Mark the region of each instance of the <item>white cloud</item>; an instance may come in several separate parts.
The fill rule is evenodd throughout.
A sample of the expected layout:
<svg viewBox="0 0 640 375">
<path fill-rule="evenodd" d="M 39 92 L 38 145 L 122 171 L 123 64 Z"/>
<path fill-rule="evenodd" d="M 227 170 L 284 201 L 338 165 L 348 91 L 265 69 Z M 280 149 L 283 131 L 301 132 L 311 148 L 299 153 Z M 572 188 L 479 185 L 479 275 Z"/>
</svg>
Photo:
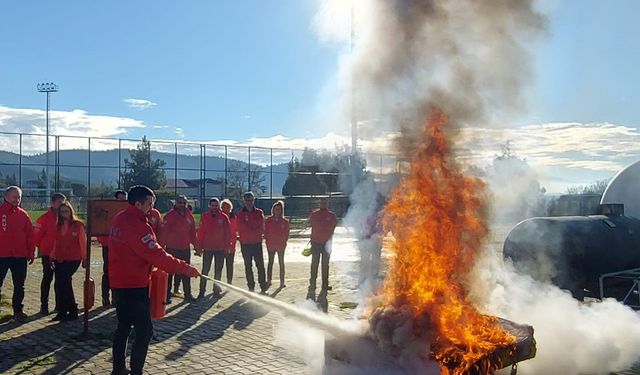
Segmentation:
<svg viewBox="0 0 640 375">
<path fill-rule="evenodd" d="M 145 127 L 144 122 L 130 118 L 89 114 L 85 111 L 77 109 L 72 111 L 49 111 L 49 134 L 61 136 L 61 148 L 86 147 L 87 143 L 86 138 L 74 138 L 77 137 L 116 137 L 124 135 L 128 130 Z M 44 152 L 46 148 L 46 115 L 45 111 L 37 109 L 13 108 L 0 105 L 0 132 L 31 134 L 22 136 L 22 144 L 23 152 L 32 153 Z M 0 147 L 7 151 L 18 152 L 20 147 L 19 135 L 13 136 L 5 135 L 0 138 Z"/>
<path fill-rule="evenodd" d="M 157 105 L 157 103 L 148 100 L 142 99 L 136 99 L 130 98 L 128 99 L 124 99 L 124 101 L 129 107 L 142 110 L 147 109 L 153 107 Z"/>
</svg>

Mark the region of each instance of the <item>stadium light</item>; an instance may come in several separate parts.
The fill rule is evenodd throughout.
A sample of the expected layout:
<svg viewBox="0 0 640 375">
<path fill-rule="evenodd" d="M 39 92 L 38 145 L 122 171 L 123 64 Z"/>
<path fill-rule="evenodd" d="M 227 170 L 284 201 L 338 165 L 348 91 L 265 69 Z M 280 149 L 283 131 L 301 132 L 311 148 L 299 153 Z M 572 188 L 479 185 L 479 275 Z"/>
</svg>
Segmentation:
<svg viewBox="0 0 640 375">
<path fill-rule="evenodd" d="M 44 83 L 38 83 L 37 88 L 38 92 L 42 92 L 46 93 L 46 164 L 45 169 L 46 191 L 46 197 L 50 199 L 51 193 L 50 187 L 49 168 L 49 108 L 50 100 L 49 95 L 54 92 L 58 92 L 58 85 L 52 82 L 46 82 Z"/>
</svg>

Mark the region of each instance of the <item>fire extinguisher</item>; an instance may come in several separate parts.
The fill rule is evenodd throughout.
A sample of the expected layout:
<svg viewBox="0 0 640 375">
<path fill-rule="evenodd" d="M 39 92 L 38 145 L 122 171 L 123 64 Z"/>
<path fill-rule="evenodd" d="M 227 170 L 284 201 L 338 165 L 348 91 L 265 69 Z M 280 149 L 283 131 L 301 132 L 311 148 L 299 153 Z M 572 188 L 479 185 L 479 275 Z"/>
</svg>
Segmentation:
<svg viewBox="0 0 640 375">
<path fill-rule="evenodd" d="M 162 319 L 165 315 L 166 300 L 167 296 L 168 274 L 164 271 L 155 267 L 150 274 L 150 284 L 149 289 L 151 318 L 155 320 Z"/>
<path fill-rule="evenodd" d="M 83 288 L 84 294 L 84 308 L 88 310 L 92 308 L 94 306 L 95 294 L 95 284 L 93 279 L 92 278 L 88 278 L 88 280 L 84 280 Z"/>
</svg>

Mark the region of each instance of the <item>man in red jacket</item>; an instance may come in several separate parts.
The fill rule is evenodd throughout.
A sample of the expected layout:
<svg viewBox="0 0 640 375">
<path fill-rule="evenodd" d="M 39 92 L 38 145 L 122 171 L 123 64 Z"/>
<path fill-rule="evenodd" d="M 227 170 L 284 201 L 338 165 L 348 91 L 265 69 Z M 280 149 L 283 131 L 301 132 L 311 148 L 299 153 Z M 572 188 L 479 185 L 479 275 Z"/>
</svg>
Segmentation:
<svg viewBox="0 0 640 375">
<path fill-rule="evenodd" d="M 47 212 L 40 216 L 36 221 L 33 234 L 34 236 L 34 245 L 38 247 L 40 255 L 42 259 L 42 264 L 43 276 L 40 289 L 41 293 L 40 299 L 41 303 L 40 314 L 45 315 L 49 314 L 48 302 L 51 283 L 54 276 L 54 272 L 51 263 L 50 255 L 53 248 L 56 235 L 57 210 L 60 205 L 66 201 L 66 197 L 63 193 L 56 192 L 51 195 L 50 207 Z M 59 298 L 56 294 L 55 310 L 57 310 Z"/>
<path fill-rule="evenodd" d="M 141 374 L 144 364 L 153 328 L 150 312 L 149 287 L 151 268 L 155 266 L 169 273 L 185 274 L 191 277 L 199 276 L 198 269 L 170 255 L 158 244 L 156 236 L 146 216 L 153 204 L 155 196 L 152 190 L 145 186 L 138 185 L 132 187 L 128 193 L 129 207 L 119 213 L 113 218 L 109 240 L 109 275 L 118 322 L 113 342 L 113 375 L 129 374 L 125 364 L 125 359 L 127 343 L 132 325 L 135 332 L 135 339 L 132 347 L 130 365 L 132 375 Z"/>
<path fill-rule="evenodd" d="M 322 283 L 321 291 L 325 296 L 329 286 L 328 280 L 330 255 L 331 249 L 326 245 L 333 235 L 337 222 L 336 214 L 328 209 L 328 199 L 324 197 L 320 199 L 319 208 L 311 213 L 309 221 L 311 226 L 311 240 L 312 257 L 310 275 L 310 282 L 308 292 L 307 299 L 315 300 L 316 282 L 320 260 L 322 257 L 321 276 Z"/>
<path fill-rule="evenodd" d="M 108 244 L 109 236 L 100 236 L 96 238 L 100 244 L 102 248 L 103 266 L 103 272 L 101 285 L 101 289 L 102 305 L 105 307 L 109 307 L 111 306 L 109 278 L 108 267 L 109 262 L 108 259 Z M 127 200 L 127 193 L 122 190 L 116 190 L 113 197 L 117 200 Z"/>
<path fill-rule="evenodd" d="M 218 198 L 211 198 L 209 202 L 209 211 L 202 214 L 200 224 L 196 237 L 196 250 L 199 255 L 204 254 L 203 260 L 202 271 L 202 275 L 208 275 L 211 267 L 212 259 L 214 259 L 214 280 L 220 280 L 226 256 L 229 246 L 231 236 L 229 219 L 226 214 L 221 211 L 220 206 L 220 202 Z M 206 286 L 207 280 L 201 277 L 200 282 L 199 299 L 205 297 Z M 214 283 L 214 297 L 220 296 L 220 287 Z"/>
<path fill-rule="evenodd" d="M 258 279 L 262 294 L 266 293 L 267 288 L 262 245 L 262 239 L 264 224 L 264 216 L 263 211 L 254 205 L 254 195 L 251 191 L 243 194 L 244 207 L 236 213 L 237 226 L 241 248 L 245 269 L 245 273 L 249 290 L 254 292 L 255 284 L 252 261 L 255 261 L 258 274 Z"/>
<path fill-rule="evenodd" d="M 0 207 L 0 297 L 3 282 L 7 272 L 11 270 L 13 286 L 12 306 L 15 320 L 20 323 L 27 322 L 27 316 L 23 311 L 24 288 L 27 272 L 27 263 L 32 264 L 34 260 L 35 250 L 33 243 L 33 226 L 30 218 L 26 211 L 19 207 L 22 191 L 18 186 L 10 186 L 5 189 L 3 203 Z"/>
<path fill-rule="evenodd" d="M 186 208 L 187 204 L 187 197 L 182 195 L 177 197 L 173 208 L 165 215 L 163 220 L 160 224 L 158 237 L 161 245 L 166 248 L 167 252 L 175 257 L 184 261 L 190 264 L 191 252 L 191 245 L 196 245 L 196 238 L 195 221 L 191 212 Z M 174 276 L 177 280 L 176 285 L 181 281 L 183 285 L 185 302 L 195 302 L 191 290 L 191 284 L 188 276 L 178 275 Z M 167 295 L 167 304 L 171 303 L 171 287 L 174 275 L 170 273 L 168 280 Z"/>
</svg>

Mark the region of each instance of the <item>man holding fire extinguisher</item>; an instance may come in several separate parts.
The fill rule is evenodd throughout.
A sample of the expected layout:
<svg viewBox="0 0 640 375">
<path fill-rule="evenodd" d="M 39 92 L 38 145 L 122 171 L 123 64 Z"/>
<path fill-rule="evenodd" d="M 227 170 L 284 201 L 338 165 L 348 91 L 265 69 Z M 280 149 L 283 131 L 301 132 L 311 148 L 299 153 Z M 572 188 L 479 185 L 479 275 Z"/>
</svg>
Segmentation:
<svg viewBox="0 0 640 375">
<path fill-rule="evenodd" d="M 140 185 L 131 187 L 128 193 L 128 208 L 118 213 L 113 219 L 109 239 L 109 276 L 118 323 L 113 342 L 113 375 L 130 374 L 125 365 L 126 348 L 129 335 L 133 326 L 135 333 L 130 362 L 131 374 L 141 374 L 144 364 L 153 329 L 150 310 L 149 287 L 151 268 L 155 266 L 169 273 L 185 274 L 191 277 L 201 276 L 196 268 L 170 255 L 158 244 L 156 236 L 147 218 L 147 214 L 151 208 L 156 196 L 150 188 Z"/>
</svg>

